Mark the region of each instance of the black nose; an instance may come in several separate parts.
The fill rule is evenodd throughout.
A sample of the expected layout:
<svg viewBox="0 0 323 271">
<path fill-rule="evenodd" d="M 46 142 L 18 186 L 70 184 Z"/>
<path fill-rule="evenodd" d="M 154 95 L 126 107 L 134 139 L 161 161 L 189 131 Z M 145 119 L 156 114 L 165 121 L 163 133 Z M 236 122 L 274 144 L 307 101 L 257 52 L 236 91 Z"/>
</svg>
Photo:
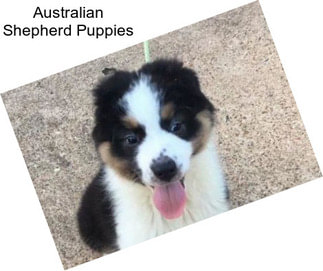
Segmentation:
<svg viewBox="0 0 323 271">
<path fill-rule="evenodd" d="M 177 171 L 176 163 L 170 158 L 166 156 L 162 156 L 164 157 L 159 158 L 152 163 L 151 168 L 151 169 L 157 178 L 164 181 L 169 181 L 176 175 Z"/>
</svg>

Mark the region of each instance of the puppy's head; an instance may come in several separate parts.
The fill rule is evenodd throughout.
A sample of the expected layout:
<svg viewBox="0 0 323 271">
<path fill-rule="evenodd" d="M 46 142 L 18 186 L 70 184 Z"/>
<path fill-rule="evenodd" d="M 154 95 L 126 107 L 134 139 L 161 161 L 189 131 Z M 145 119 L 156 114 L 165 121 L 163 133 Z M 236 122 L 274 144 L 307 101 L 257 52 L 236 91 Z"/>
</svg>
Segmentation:
<svg viewBox="0 0 323 271">
<path fill-rule="evenodd" d="M 96 110 L 93 137 L 103 162 L 127 180 L 138 182 L 154 189 L 154 201 L 157 208 L 164 217 L 171 219 L 181 215 L 185 205 L 185 191 L 184 186 L 185 174 L 189 168 L 191 158 L 202 150 L 208 140 L 213 124 L 213 107 L 206 97 L 202 94 L 196 74 L 190 69 L 183 67 L 182 63 L 174 60 L 159 60 L 145 65 L 137 72 L 118 71 L 110 77 L 102 81 L 94 90 Z"/>
</svg>

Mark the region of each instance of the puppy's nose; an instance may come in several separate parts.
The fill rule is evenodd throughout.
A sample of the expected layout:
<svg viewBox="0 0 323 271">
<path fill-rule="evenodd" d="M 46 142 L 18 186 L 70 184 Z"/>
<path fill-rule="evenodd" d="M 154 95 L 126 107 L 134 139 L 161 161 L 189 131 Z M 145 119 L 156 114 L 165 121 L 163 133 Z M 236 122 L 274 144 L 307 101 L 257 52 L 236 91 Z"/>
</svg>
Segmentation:
<svg viewBox="0 0 323 271">
<path fill-rule="evenodd" d="M 176 175 L 177 171 L 176 163 L 170 158 L 166 156 L 162 156 L 164 157 L 159 158 L 152 163 L 151 168 L 156 177 L 163 181 L 169 181 Z"/>
</svg>

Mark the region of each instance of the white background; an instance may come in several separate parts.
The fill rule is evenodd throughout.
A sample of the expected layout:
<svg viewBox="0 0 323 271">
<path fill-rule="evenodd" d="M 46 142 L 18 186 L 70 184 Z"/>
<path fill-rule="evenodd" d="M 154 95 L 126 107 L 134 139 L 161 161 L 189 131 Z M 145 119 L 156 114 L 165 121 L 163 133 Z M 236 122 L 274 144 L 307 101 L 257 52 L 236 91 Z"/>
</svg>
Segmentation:
<svg viewBox="0 0 323 271">
<path fill-rule="evenodd" d="M 323 184 L 321 178 L 316 180 L 171 233 L 79 266 L 74 270 L 258 270 L 323 270 Z M 76 7 L 81 5 L 104 9 L 106 19 L 95 24 L 110 25 L 133 26 L 136 34 L 130 38 L 118 38 L 105 40 L 51 38 L 31 41 L 27 38 L 4 39 L 0 33 L 0 91 L 8 90 L 137 43 L 239 6 L 250 1 L 186 1 L 184 5 L 174 1 L 107 1 L 68 1 L 45 1 L 19 1 L 13 0 L 0 3 L 0 24 L 12 23 L 29 26 L 40 23 L 31 19 L 34 9 L 38 3 L 42 7 Z M 63 270 L 56 249 L 2 102 L 0 102 L 0 122 L 1 126 L 0 141 L 0 241 L 0 270 Z M 323 48 L 322 33 L 323 21 L 321 1 L 261 0 L 261 4 L 288 79 L 310 139 L 321 168 L 323 164 L 322 94 L 323 90 L 322 76 Z M 66 20 L 51 20 L 51 25 L 63 25 L 71 23 Z M 88 25 L 94 22 L 87 20 Z"/>
</svg>

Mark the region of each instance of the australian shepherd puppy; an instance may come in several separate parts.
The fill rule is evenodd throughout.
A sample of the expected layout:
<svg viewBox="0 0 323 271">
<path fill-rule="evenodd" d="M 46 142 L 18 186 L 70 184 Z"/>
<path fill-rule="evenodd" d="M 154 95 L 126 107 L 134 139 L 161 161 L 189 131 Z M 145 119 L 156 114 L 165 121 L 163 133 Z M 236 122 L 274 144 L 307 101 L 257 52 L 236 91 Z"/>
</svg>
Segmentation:
<svg viewBox="0 0 323 271">
<path fill-rule="evenodd" d="M 78 214 L 79 228 L 84 241 L 95 250 L 121 249 L 225 211 L 229 208 L 226 184 L 218 161 L 213 134 L 214 120 L 214 107 L 201 91 L 198 79 L 193 70 L 185 67 L 177 60 L 158 60 L 144 65 L 138 72 L 117 71 L 103 80 L 94 90 L 95 103 L 96 109 L 93 136 L 98 151 L 102 160 L 102 166 L 100 171 L 88 187 L 83 197 Z"/>
</svg>

